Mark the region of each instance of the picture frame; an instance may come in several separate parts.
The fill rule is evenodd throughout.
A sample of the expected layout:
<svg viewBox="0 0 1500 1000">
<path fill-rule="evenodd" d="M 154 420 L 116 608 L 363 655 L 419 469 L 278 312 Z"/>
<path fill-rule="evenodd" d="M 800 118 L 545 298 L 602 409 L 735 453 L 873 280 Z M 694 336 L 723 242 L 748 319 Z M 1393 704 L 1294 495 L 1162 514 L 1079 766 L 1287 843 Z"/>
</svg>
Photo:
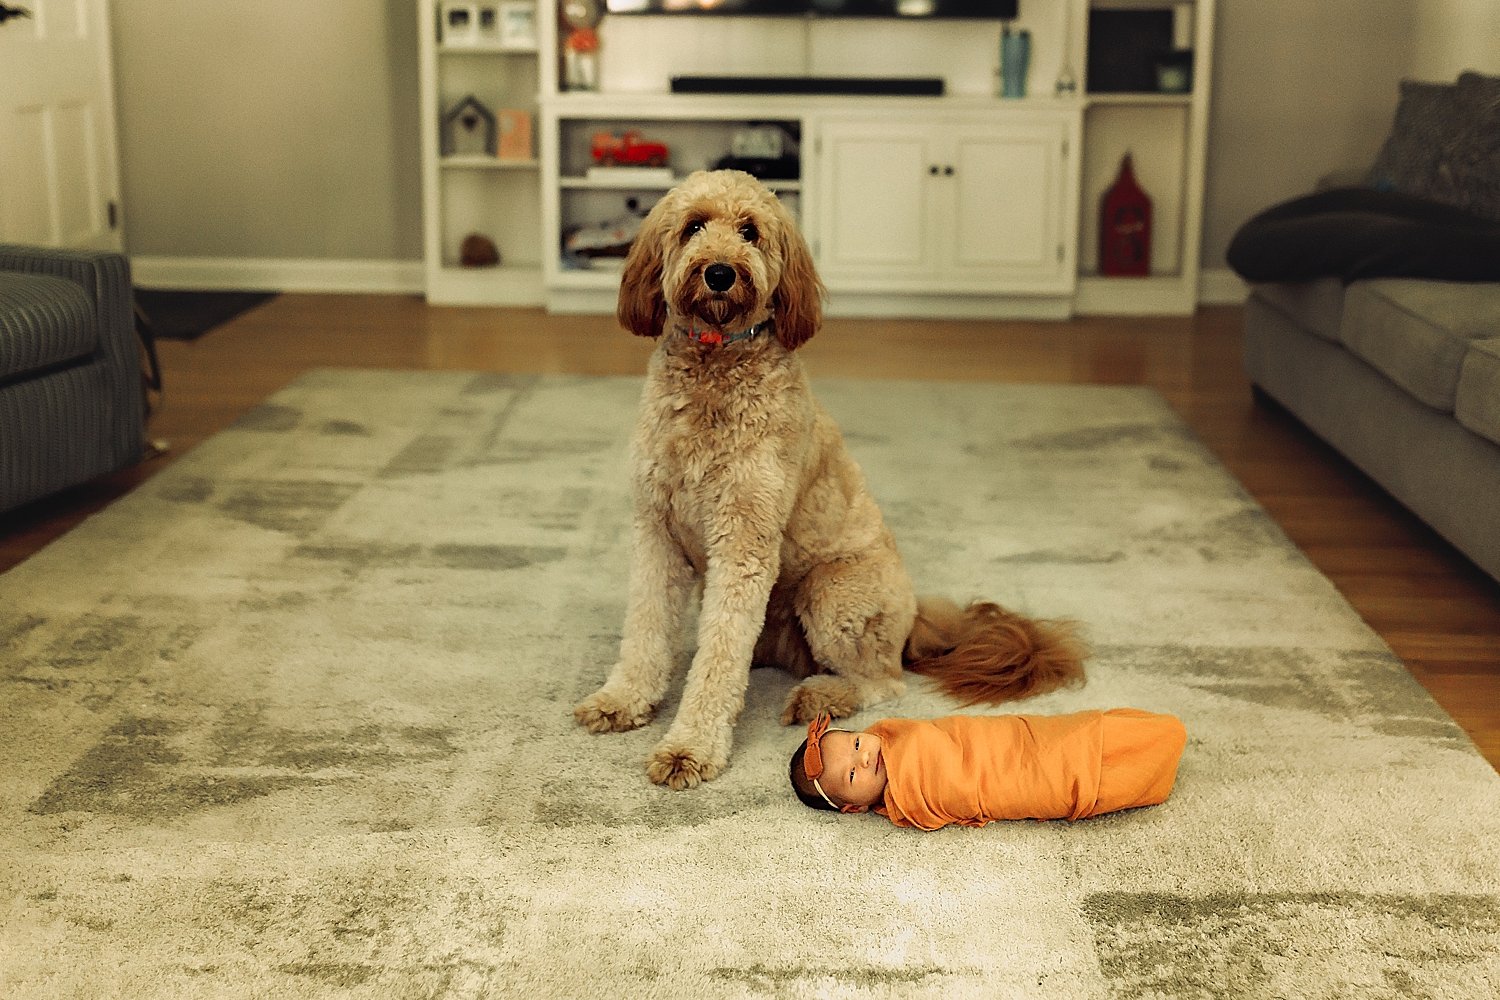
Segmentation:
<svg viewBox="0 0 1500 1000">
<path fill-rule="evenodd" d="M 538 44 L 538 37 L 536 15 L 536 4 L 530 0 L 499 0 L 497 7 L 499 26 L 499 43 L 501 47 L 520 49 L 535 49 Z"/>
<path fill-rule="evenodd" d="M 500 35 L 500 20 L 497 3 L 489 2 L 479 2 L 478 7 L 477 25 L 478 37 L 478 44 L 484 47 L 492 48 L 501 46 L 502 42 Z"/>
<path fill-rule="evenodd" d="M 473 46 L 479 43 L 479 13 L 477 4 L 466 0 L 442 0 L 439 6 L 439 20 L 440 44 L 450 46 Z"/>
</svg>

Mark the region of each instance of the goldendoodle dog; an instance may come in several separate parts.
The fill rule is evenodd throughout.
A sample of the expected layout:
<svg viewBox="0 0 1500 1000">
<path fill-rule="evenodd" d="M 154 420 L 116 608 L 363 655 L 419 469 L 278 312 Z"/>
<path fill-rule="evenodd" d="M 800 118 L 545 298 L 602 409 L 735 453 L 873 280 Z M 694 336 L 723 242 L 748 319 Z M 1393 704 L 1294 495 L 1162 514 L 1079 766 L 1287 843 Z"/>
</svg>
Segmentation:
<svg viewBox="0 0 1500 1000">
<path fill-rule="evenodd" d="M 650 360 L 633 443 L 633 558 L 619 659 L 601 688 L 575 707 L 576 720 L 594 732 L 621 731 L 645 725 L 668 689 L 685 614 L 701 587 L 698 641 L 675 719 L 646 764 L 650 780 L 679 790 L 716 777 L 726 766 L 752 663 L 777 665 L 804 679 L 791 691 L 781 722 L 804 723 L 823 712 L 839 718 L 903 692 L 903 668 L 930 675 L 963 704 L 1011 700 L 1082 680 L 1082 647 L 1067 623 L 1035 621 L 982 601 L 961 609 L 951 602 L 916 598 L 894 540 L 834 422 L 814 398 L 797 351 L 820 327 L 823 291 L 806 244 L 778 198 L 746 172 L 694 172 L 651 210 L 626 259 L 618 305 L 619 322 L 632 333 L 658 339 Z"/>
</svg>

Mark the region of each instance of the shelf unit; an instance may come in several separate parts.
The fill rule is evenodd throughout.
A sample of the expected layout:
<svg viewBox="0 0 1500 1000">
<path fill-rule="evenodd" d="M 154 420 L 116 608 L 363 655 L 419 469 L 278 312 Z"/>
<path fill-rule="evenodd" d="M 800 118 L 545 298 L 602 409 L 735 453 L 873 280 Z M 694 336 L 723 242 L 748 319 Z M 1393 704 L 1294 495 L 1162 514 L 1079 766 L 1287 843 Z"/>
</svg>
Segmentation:
<svg viewBox="0 0 1500 1000">
<path fill-rule="evenodd" d="M 1079 275 L 1074 311 L 1089 314 L 1188 314 L 1196 307 L 1201 267 L 1201 235 L 1215 0 L 1086 0 L 1080 18 L 1084 25 L 1082 51 L 1087 52 L 1089 10 L 1170 11 L 1187 20 L 1178 42 L 1193 50 L 1192 86 L 1189 92 L 1168 94 L 1150 92 L 1090 93 L 1086 77 L 1082 82 L 1084 104 L 1083 153 L 1078 244 Z M 1135 174 L 1153 202 L 1151 275 L 1144 277 L 1111 277 L 1098 274 L 1099 212 L 1102 196 L 1113 183 L 1125 153 L 1131 153 Z"/>
<path fill-rule="evenodd" d="M 545 257 L 543 271 L 549 309 L 562 312 L 612 309 L 619 278 L 618 261 L 605 258 L 586 268 L 563 252 L 562 240 L 579 226 L 623 216 L 632 211 L 643 215 L 663 193 L 693 170 L 710 169 L 729 147 L 732 131 L 751 122 L 779 125 L 799 144 L 803 134 L 803 117 L 787 102 L 748 98 L 637 94 L 563 93 L 544 99 L 542 113 L 543 239 Z M 590 178 L 592 136 L 598 132 L 620 133 L 632 128 L 671 147 L 672 181 L 638 180 L 629 176 Z M 800 210 L 802 178 L 766 181 L 796 215 Z"/>
<path fill-rule="evenodd" d="M 540 229 L 541 159 L 536 154 L 536 125 L 546 73 L 541 53 L 550 50 L 537 0 L 537 41 L 520 44 L 443 44 L 439 0 L 417 0 L 419 15 L 425 285 L 428 301 L 438 304 L 540 305 L 544 298 L 536 236 Z M 502 109 L 514 109 L 529 115 L 533 142 L 530 156 L 503 159 L 475 151 L 443 156 L 441 138 L 444 113 L 471 94 L 498 116 Z M 463 239 L 472 232 L 493 241 L 502 257 L 497 267 L 464 267 L 459 260 Z"/>
<path fill-rule="evenodd" d="M 911 280 L 887 285 L 858 278 L 849 265 L 831 281 L 830 313 L 852 315 L 961 316 L 1065 316 L 1072 313 L 1189 313 L 1196 307 L 1200 264 L 1204 170 L 1215 0 L 1032 0 L 1011 27 L 1031 31 L 1033 46 L 1027 98 L 997 97 L 999 24 L 907 23 L 828 20 L 607 16 L 600 28 L 601 92 L 560 92 L 558 85 L 558 30 L 556 5 L 536 0 L 537 46 L 480 48 L 437 45 L 437 0 L 418 0 L 422 12 L 423 162 L 428 298 L 437 303 L 542 304 L 554 312 L 612 310 L 619 264 L 578 269 L 563 255 L 563 235 L 580 226 L 647 210 L 671 184 L 637 178 L 588 178 L 592 132 L 636 129 L 671 146 L 674 179 L 709 166 L 727 150 L 732 129 L 750 123 L 781 122 L 800 138 L 801 176 L 771 185 L 798 216 L 821 267 L 838 273 L 837 262 L 820 257 L 831 233 L 850 233 L 819 187 L 835 183 L 820 162 L 823 133 L 839 121 L 862 115 L 924 130 L 957 121 L 955 138 L 971 127 L 1016 128 L 1029 116 L 1055 120 L 1062 142 L 1045 171 L 1027 174 L 1013 156 L 981 156 L 1009 179 L 1019 200 L 1047 200 L 1049 215 L 1006 210 L 959 214 L 960 224 L 1024 227 L 1031 247 L 1039 220 L 1062 219 L 1063 227 L 1052 260 L 1064 263 L 1062 275 L 1023 283 L 1005 258 L 993 281 L 947 275 L 924 292 Z M 1189 26 L 1179 43 L 1194 49 L 1193 84 L 1188 93 L 1090 93 L 1086 79 L 1091 10 L 1173 12 Z M 948 94 L 934 98 L 675 94 L 667 80 L 678 73 L 943 76 Z M 1099 205 L 1127 150 L 1153 203 L 1152 273 L 1140 279 L 1097 274 Z M 523 107 L 534 113 L 536 158 L 519 161 L 437 156 L 441 109 L 470 91 L 502 107 Z M 502 267 L 474 271 L 457 266 L 457 246 L 464 232 L 488 228 L 504 256 Z M 1055 80 L 1076 80 L 1076 89 L 1054 93 Z M 1028 188 L 1022 176 L 1042 179 Z M 934 206 L 946 196 L 923 197 Z"/>
</svg>

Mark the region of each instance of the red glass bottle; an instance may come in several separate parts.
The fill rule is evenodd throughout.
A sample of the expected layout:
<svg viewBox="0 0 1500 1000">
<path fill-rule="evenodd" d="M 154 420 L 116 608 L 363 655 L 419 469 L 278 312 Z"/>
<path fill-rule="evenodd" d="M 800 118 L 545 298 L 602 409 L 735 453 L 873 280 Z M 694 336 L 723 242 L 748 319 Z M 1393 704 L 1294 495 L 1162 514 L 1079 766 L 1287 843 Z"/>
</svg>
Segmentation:
<svg viewBox="0 0 1500 1000">
<path fill-rule="evenodd" d="M 1127 153 L 1123 159 L 1115 182 L 1105 193 L 1101 203 L 1099 245 L 1099 271 L 1103 276 L 1145 276 L 1149 274 L 1151 254 L 1151 200 L 1138 183 L 1134 175 L 1131 155 Z"/>
</svg>

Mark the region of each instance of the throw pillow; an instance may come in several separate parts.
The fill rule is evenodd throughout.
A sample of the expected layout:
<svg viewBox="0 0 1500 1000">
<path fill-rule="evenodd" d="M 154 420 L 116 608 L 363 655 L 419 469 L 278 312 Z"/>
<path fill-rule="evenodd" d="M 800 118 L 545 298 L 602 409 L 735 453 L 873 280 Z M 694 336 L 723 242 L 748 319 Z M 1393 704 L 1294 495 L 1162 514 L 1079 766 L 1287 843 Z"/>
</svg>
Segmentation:
<svg viewBox="0 0 1500 1000">
<path fill-rule="evenodd" d="M 1487 76 L 1474 72 L 1465 72 L 1457 80 L 1458 99 L 1464 113 L 1464 125 L 1449 164 L 1456 198 L 1453 204 L 1493 221 L 1500 221 L 1500 77 Z"/>
<path fill-rule="evenodd" d="M 1399 99 L 1392 128 L 1373 165 L 1368 179 L 1371 186 L 1379 190 L 1392 190 L 1422 197 L 1433 197 L 1437 189 L 1446 187 L 1441 178 L 1445 149 L 1462 126 L 1457 85 L 1408 80 L 1402 80 L 1399 86 Z"/>
<path fill-rule="evenodd" d="M 1395 191 L 1440 202 L 1500 222 L 1500 79 L 1467 72 L 1453 85 L 1403 79 L 1393 126 L 1368 175 L 1367 183 L 1378 190 Z"/>
</svg>

